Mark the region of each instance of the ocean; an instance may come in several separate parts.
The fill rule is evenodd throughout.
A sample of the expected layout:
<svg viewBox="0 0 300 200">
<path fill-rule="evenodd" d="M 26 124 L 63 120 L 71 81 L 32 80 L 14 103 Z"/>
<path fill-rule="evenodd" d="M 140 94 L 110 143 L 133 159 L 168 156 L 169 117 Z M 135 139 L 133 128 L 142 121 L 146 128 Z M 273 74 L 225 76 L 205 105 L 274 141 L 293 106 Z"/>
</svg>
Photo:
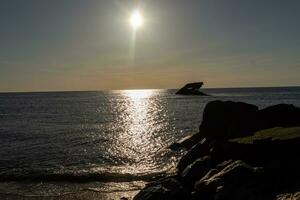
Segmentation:
<svg viewBox="0 0 300 200">
<path fill-rule="evenodd" d="M 138 192 L 151 177 L 166 174 L 172 174 L 178 160 L 183 153 L 182 151 L 174 152 L 168 149 L 169 145 L 187 136 L 197 132 L 202 119 L 202 114 L 205 106 L 209 101 L 218 100 L 225 100 L 240 101 L 254 104 L 262 108 L 275 104 L 284 103 L 300 106 L 300 87 L 280 87 L 276 88 L 252 88 L 204 89 L 202 91 L 212 96 L 185 96 L 175 95 L 176 90 L 135 90 L 76 92 L 14 93 L 0 93 L 0 199 L 119 199 L 123 197 L 131 197 Z"/>
</svg>

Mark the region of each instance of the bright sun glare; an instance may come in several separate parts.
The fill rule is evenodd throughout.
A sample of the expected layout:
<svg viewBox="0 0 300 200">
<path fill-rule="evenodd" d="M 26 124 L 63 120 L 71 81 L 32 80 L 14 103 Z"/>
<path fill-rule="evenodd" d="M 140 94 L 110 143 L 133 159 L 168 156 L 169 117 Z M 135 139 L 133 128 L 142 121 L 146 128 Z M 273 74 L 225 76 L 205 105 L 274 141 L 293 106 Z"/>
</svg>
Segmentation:
<svg viewBox="0 0 300 200">
<path fill-rule="evenodd" d="M 153 96 L 154 92 L 153 90 L 125 90 L 124 89 L 123 94 L 126 96 L 132 99 L 140 99 L 149 97 Z"/>
<path fill-rule="evenodd" d="M 139 11 L 137 10 L 133 11 L 133 12 L 130 17 L 130 22 L 132 26 L 135 30 L 139 28 L 143 25 L 143 18 Z"/>
</svg>

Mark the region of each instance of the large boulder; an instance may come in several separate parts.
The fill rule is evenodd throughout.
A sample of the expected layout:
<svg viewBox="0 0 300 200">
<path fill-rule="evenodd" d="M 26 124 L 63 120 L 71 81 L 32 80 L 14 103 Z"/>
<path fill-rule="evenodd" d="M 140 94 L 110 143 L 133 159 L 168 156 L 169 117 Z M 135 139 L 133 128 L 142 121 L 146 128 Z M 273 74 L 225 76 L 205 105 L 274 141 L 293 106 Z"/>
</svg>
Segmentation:
<svg viewBox="0 0 300 200">
<path fill-rule="evenodd" d="M 280 104 L 272 106 L 271 106 L 264 109 L 258 111 L 258 122 L 259 122 L 258 126 L 258 130 L 275 127 L 285 127 L 300 126 L 300 108 L 293 105 L 285 104 Z"/>
<path fill-rule="evenodd" d="M 257 132 L 253 135 L 248 137 L 238 138 L 228 141 L 220 142 L 217 144 L 215 144 L 210 154 L 211 159 L 215 161 L 215 162 L 219 162 L 223 160 L 234 159 L 236 160 L 241 159 L 249 163 L 257 165 L 263 165 L 271 168 L 278 167 L 280 168 L 287 167 L 291 168 L 296 166 L 300 166 L 299 160 L 300 148 L 299 149 L 300 141 L 300 127 L 292 127 L 290 128 L 273 128 L 260 131 Z M 291 165 L 285 165 L 288 164 L 295 163 Z"/>
<path fill-rule="evenodd" d="M 245 103 L 240 102 L 224 101 L 226 102 L 220 101 L 213 101 L 208 103 L 204 110 L 202 123 L 199 128 L 200 130 L 199 134 L 203 137 L 214 140 L 225 140 L 230 138 L 241 137 L 249 135 L 255 131 L 257 122 L 256 119 L 256 115 L 258 110 L 257 106 Z"/>
<path fill-rule="evenodd" d="M 187 166 L 193 163 L 196 159 L 200 158 L 209 154 L 210 148 L 210 143 L 206 141 L 208 140 L 203 139 L 203 140 L 196 145 L 194 146 L 182 157 L 177 165 L 178 173 L 180 173 L 184 171 Z"/>
<path fill-rule="evenodd" d="M 282 194 L 280 194 L 276 196 L 276 200 L 299 200 L 300 198 L 300 191 L 295 192 Z"/>
<path fill-rule="evenodd" d="M 202 140 L 205 141 L 205 137 L 204 139 L 200 134 L 192 134 L 194 135 L 190 135 L 186 137 L 185 137 L 177 142 L 176 142 L 169 146 L 170 149 L 173 150 L 179 150 L 183 148 L 185 149 L 189 149 L 198 143 Z"/>
<path fill-rule="evenodd" d="M 210 169 L 210 160 L 208 156 L 204 156 L 204 157 L 198 159 L 188 166 L 186 168 L 181 174 L 181 175 L 183 182 L 189 186 L 193 186 L 195 182 L 203 177 Z"/>
<path fill-rule="evenodd" d="M 240 199 L 259 199 L 256 193 L 263 191 L 257 186 L 262 179 L 263 173 L 263 169 L 261 168 L 251 166 L 242 161 L 239 160 L 234 162 L 229 162 L 227 166 L 226 164 L 223 169 L 217 172 L 215 171 L 211 171 L 204 177 L 195 184 L 195 188 L 194 199 Z"/>
<path fill-rule="evenodd" d="M 300 126 L 300 108 L 286 104 L 282 104 L 271 106 L 259 111 L 257 106 L 241 102 L 223 101 L 212 101 L 207 104 L 204 110 L 202 123 L 199 128 L 199 132 L 180 141 L 170 146 L 171 149 L 185 148 L 189 149 L 204 139 L 211 141 L 224 141 L 229 139 L 253 135 L 256 131 L 276 127 L 285 127 Z"/>
</svg>

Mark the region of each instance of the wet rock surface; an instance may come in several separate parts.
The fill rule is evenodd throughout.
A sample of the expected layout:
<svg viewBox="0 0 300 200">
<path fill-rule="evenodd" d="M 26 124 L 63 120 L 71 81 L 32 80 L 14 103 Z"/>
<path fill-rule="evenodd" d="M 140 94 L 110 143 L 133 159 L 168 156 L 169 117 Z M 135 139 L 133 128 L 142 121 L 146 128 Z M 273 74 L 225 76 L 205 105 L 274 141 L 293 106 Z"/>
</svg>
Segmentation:
<svg viewBox="0 0 300 200">
<path fill-rule="evenodd" d="M 145 200 L 177 200 L 184 199 L 189 195 L 188 191 L 178 179 L 173 177 L 168 178 L 164 179 L 148 184 L 145 189 L 144 189 L 134 197 L 134 200 L 142 199 Z"/>
</svg>

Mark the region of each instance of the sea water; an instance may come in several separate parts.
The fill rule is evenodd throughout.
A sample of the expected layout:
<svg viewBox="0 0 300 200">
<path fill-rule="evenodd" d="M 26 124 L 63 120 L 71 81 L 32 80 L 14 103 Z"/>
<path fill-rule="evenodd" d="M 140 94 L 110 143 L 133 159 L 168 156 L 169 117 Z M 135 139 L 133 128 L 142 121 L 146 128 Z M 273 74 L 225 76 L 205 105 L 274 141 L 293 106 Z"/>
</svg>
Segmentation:
<svg viewBox="0 0 300 200">
<path fill-rule="evenodd" d="M 186 136 L 197 132 L 202 119 L 202 114 L 205 106 L 209 101 L 218 100 L 225 100 L 240 101 L 254 104 L 262 108 L 275 104 L 284 103 L 300 106 L 300 87 L 284 87 L 280 88 L 242 88 L 220 89 L 202 89 L 211 96 L 185 96 L 175 95 L 176 90 L 131 90 L 109 91 L 79 92 L 18 93 L 0 93 L 0 199 L 22 199 L 26 198 L 61 199 L 117 199 L 123 196 L 132 196 L 152 177 L 167 173 L 172 174 L 182 152 L 172 152 L 168 146 Z"/>
</svg>

